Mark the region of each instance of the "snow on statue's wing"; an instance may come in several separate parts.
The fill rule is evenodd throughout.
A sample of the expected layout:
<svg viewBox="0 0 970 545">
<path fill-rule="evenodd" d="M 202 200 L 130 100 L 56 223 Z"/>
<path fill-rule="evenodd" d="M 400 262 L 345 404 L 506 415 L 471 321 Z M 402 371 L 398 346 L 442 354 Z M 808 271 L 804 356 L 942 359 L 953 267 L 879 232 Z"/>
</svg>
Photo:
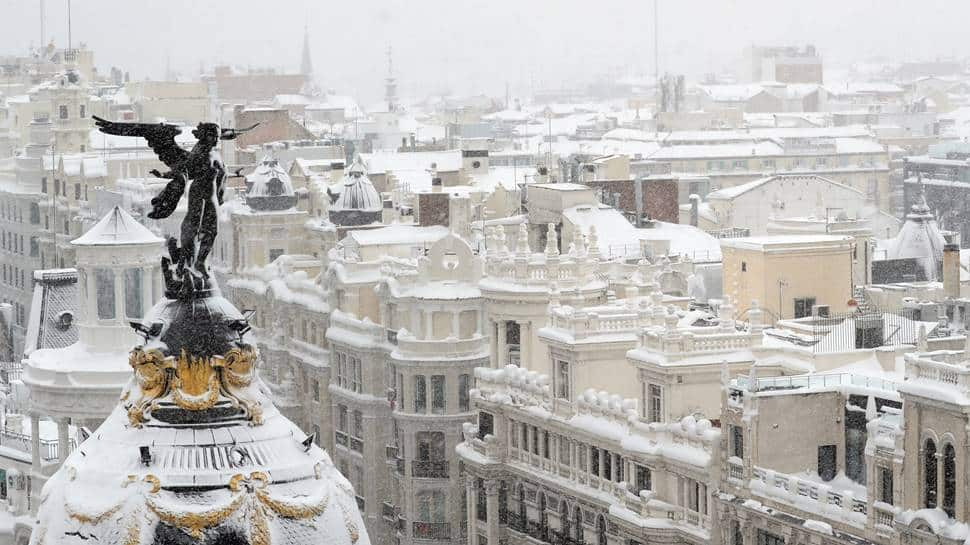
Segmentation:
<svg viewBox="0 0 970 545">
<path fill-rule="evenodd" d="M 170 169 L 176 169 L 189 154 L 175 142 L 175 137 L 181 133 L 181 129 L 177 126 L 163 123 L 134 123 L 109 121 L 92 115 L 96 122 L 96 125 L 101 132 L 112 135 L 122 136 L 141 137 L 146 139 L 150 148 L 155 152 L 159 159 Z"/>
</svg>

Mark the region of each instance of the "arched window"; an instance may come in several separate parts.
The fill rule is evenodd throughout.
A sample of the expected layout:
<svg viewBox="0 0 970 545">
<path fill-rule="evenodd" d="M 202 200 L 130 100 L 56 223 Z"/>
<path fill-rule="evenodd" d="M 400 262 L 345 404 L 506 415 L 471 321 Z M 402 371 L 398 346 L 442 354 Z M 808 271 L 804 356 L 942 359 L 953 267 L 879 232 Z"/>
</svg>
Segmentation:
<svg viewBox="0 0 970 545">
<path fill-rule="evenodd" d="M 574 521 L 575 527 L 574 536 L 576 543 L 582 543 L 584 539 L 583 513 L 580 507 L 576 506 L 574 509 Z"/>
<path fill-rule="evenodd" d="M 955 480 L 955 450 L 952 444 L 949 443 L 944 446 L 943 457 L 943 496 L 942 507 L 949 517 L 954 517 L 955 513 L 955 495 L 956 491 Z"/>
<path fill-rule="evenodd" d="M 605 519 L 602 514 L 597 517 L 597 545 L 607 545 L 607 540 L 606 523 Z"/>
<path fill-rule="evenodd" d="M 937 505 L 937 485 L 937 451 L 935 443 L 932 438 L 927 438 L 924 445 L 924 459 L 923 463 L 924 489 L 923 493 L 924 499 L 924 507 L 929 508 L 935 508 Z"/>
</svg>

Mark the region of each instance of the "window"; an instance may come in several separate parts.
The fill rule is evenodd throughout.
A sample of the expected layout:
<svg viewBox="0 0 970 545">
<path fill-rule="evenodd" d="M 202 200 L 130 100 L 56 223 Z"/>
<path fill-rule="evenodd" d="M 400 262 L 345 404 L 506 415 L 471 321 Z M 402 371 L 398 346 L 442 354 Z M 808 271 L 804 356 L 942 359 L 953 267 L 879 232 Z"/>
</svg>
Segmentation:
<svg viewBox="0 0 970 545">
<path fill-rule="evenodd" d="M 741 426 L 730 425 L 730 430 L 731 434 L 730 437 L 731 442 L 730 447 L 732 456 L 739 458 L 744 458 L 743 449 L 743 430 Z"/>
<path fill-rule="evenodd" d="M 603 470 L 601 475 L 604 479 L 608 480 L 612 480 L 613 476 L 613 462 L 612 464 L 613 457 L 612 453 L 606 450 L 602 450 L 601 454 Z"/>
<path fill-rule="evenodd" d="M 951 519 L 955 516 L 955 499 L 956 487 L 955 478 L 956 474 L 955 467 L 955 450 L 952 444 L 949 443 L 944 446 L 943 465 L 943 476 L 944 480 L 943 487 L 943 497 L 942 508 Z"/>
<path fill-rule="evenodd" d="M 310 383 L 312 391 L 313 400 L 319 403 L 320 399 L 320 385 L 318 379 L 311 379 Z"/>
<path fill-rule="evenodd" d="M 540 452 L 540 434 L 539 429 L 535 426 L 531 426 L 531 438 L 532 454 L 539 456 Z"/>
<path fill-rule="evenodd" d="M 422 522 L 439 523 L 446 522 L 445 494 L 441 491 L 422 491 L 417 493 L 416 497 L 417 501 L 417 521 Z"/>
<path fill-rule="evenodd" d="M 47 177 L 42 177 L 41 180 L 41 192 L 45 194 L 48 192 L 47 185 Z"/>
<path fill-rule="evenodd" d="M 823 445 L 818 447 L 818 466 L 817 471 L 822 480 L 827 482 L 832 480 L 836 476 L 837 470 L 837 464 L 836 459 L 837 449 L 836 445 Z"/>
<path fill-rule="evenodd" d="M 285 253 L 284 249 L 274 248 L 269 250 L 269 262 L 272 263 L 278 258 Z"/>
<path fill-rule="evenodd" d="M 935 508 L 937 505 L 937 468 L 936 447 L 935 442 L 931 439 L 927 439 L 924 445 L 923 467 L 924 479 L 924 507 L 929 508 Z"/>
<path fill-rule="evenodd" d="M 347 406 L 343 405 L 338 405 L 338 417 L 337 430 L 342 432 L 346 432 L 348 428 L 348 410 Z"/>
<path fill-rule="evenodd" d="M 469 374 L 463 374 L 459 376 L 459 389 L 458 393 L 459 407 L 459 411 L 466 412 L 470 409 L 469 394 L 471 378 Z"/>
<path fill-rule="evenodd" d="M 125 295 L 126 315 L 131 318 L 141 318 L 143 313 L 143 303 L 142 298 L 143 278 L 141 269 L 134 268 L 125 270 Z"/>
<path fill-rule="evenodd" d="M 570 443 L 566 436 L 558 436 L 559 452 L 559 460 L 558 460 L 561 464 L 568 465 L 571 463 L 570 456 Z"/>
<path fill-rule="evenodd" d="M 353 413 L 353 428 L 351 436 L 358 439 L 362 439 L 363 435 L 363 423 L 362 412 L 356 409 Z"/>
<path fill-rule="evenodd" d="M 490 413 L 484 412 L 479 412 L 478 419 L 478 426 L 479 430 L 477 438 L 482 439 L 487 435 L 494 435 L 494 417 Z M 523 429 L 526 429 L 526 426 L 522 425 Z M 523 442 L 523 448 L 525 445 Z"/>
<path fill-rule="evenodd" d="M 97 310 L 98 318 L 104 320 L 114 319 L 116 317 L 115 310 L 115 276 L 113 271 L 108 269 L 95 269 L 96 290 Z"/>
<path fill-rule="evenodd" d="M 30 224 L 35 225 L 40 224 L 40 211 L 38 203 L 30 203 L 29 220 Z M 46 179 L 45 177 L 44 185 L 46 186 Z"/>
<path fill-rule="evenodd" d="M 68 107 L 65 105 L 60 105 L 59 108 L 59 119 L 68 119 L 69 115 L 68 111 Z"/>
<path fill-rule="evenodd" d="M 784 539 L 781 537 L 770 533 L 762 529 L 757 529 L 757 545 L 785 545 Z"/>
<path fill-rule="evenodd" d="M 509 422 L 510 436 L 510 446 L 513 448 L 519 448 L 519 434 L 518 430 L 519 424 L 515 422 L 510 420 Z"/>
<path fill-rule="evenodd" d="M 79 107 L 79 117 L 83 119 L 86 115 L 86 106 L 82 103 Z"/>
<path fill-rule="evenodd" d="M 742 261 L 741 264 L 741 272 L 747 272 L 747 266 L 745 261 Z"/>
<path fill-rule="evenodd" d="M 414 377 L 414 411 L 418 413 L 422 413 L 426 412 L 427 406 L 427 392 L 426 390 L 427 386 L 425 378 L 423 375 L 418 375 Z"/>
<path fill-rule="evenodd" d="M 765 169 L 772 169 L 772 170 L 776 168 L 776 164 L 774 159 L 765 159 L 763 160 L 762 161 L 762 167 Z"/>
<path fill-rule="evenodd" d="M 556 390 L 558 398 L 568 400 L 570 399 L 570 391 L 571 393 L 570 383 L 569 362 L 565 361 L 557 361 L 557 385 Z"/>
<path fill-rule="evenodd" d="M 351 385 L 351 390 L 358 393 L 362 393 L 362 371 L 360 358 L 351 356 L 350 358 L 350 362 L 352 374 Z"/>
<path fill-rule="evenodd" d="M 550 450 L 550 435 L 548 431 L 543 430 L 542 435 L 542 454 L 545 459 L 550 459 L 551 455 Z"/>
<path fill-rule="evenodd" d="M 443 432 L 416 432 L 416 438 L 417 450 L 416 459 L 420 461 L 442 461 L 446 460 L 445 436 Z"/>
<path fill-rule="evenodd" d="M 313 425 L 314 443 L 319 446 L 320 444 L 320 429 L 318 425 L 315 424 Z"/>
<path fill-rule="evenodd" d="M 591 474 L 595 476 L 600 476 L 600 452 L 598 448 L 590 446 L 590 460 Z"/>
<path fill-rule="evenodd" d="M 813 297 L 809 297 L 805 298 L 794 298 L 794 319 L 811 316 L 812 310 L 816 303 L 816 299 Z"/>
<path fill-rule="evenodd" d="M 893 473 L 890 468 L 880 467 L 879 470 L 879 501 L 893 506 Z"/>
<path fill-rule="evenodd" d="M 440 414 L 445 412 L 445 376 L 441 375 L 435 375 L 431 377 L 432 403 L 432 412 L 436 414 Z"/>
<path fill-rule="evenodd" d="M 733 161 L 733 168 L 736 170 L 747 170 L 748 166 L 748 162 L 745 160 L 737 160 Z"/>
<path fill-rule="evenodd" d="M 636 493 L 638 494 L 643 491 L 652 489 L 651 482 L 652 475 L 650 469 L 636 464 L 635 469 L 635 481 Z"/>
<path fill-rule="evenodd" d="M 648 422 L 663 422 L 662 394 L 662 390 L 661 386 L 653 384 L 648 385 Z"/>
<path fill-rule="evenodd" d="M 81 186 L 79 183 L 75 183 L 74 186 L 74 199 L 76 200 L 80 200 L 81 198 Z"/>
</svg>

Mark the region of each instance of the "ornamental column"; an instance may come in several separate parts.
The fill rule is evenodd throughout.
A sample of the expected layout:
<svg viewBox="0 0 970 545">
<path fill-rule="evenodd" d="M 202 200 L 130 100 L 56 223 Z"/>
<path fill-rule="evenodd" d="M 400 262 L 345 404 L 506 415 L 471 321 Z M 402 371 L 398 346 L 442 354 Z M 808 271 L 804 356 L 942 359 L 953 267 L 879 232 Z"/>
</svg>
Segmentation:
<svg viewBox="0 0 970 545">
<path fill-rule="evenodd" d="M 63 464 L 69 453 L 69 433 L 68 422 L 66 418 L 60 418 L 57 420 L 58 434 L 58 459 L 59 463 Z"/>
<path fill-rule="evenodd" d="M 41 469 L 40 447 L 40 443 L 39 439 L 40 435 L 39 420 L 39 416 L 34 413 L 30 413 L 31 439 L 31 462 L 33 471 L 39 473 Z"/>
<path fill-rule="evenodd" d="M 492 480 L 485 481 L 486 501 L 486 533 L 487 543 L 490 545 L 499 543 L 499 504 L 498 500 L 499 490 L 499 482 Z"/>
<path fill-rule="evenodd" d="M 508 363 L 508 359 L 506 353 L 506 347 L 507 343 L 506 334 L 506 322 L 503 320 L 498 320 L 495 322 L 496 326 L 496 332 L 497 344 L 495 353 L 496 359 L 496 368 L 501 369 L 505 367 Z"/>
<path fill-rule="evenodd" d="M 467 528 L 467 545 L 477 545 L 478 541 L 477 522 L 477 502 L 476 483 L 477 479 L 471 475 L 466 475 L 466 506 Z"/>
</svg>

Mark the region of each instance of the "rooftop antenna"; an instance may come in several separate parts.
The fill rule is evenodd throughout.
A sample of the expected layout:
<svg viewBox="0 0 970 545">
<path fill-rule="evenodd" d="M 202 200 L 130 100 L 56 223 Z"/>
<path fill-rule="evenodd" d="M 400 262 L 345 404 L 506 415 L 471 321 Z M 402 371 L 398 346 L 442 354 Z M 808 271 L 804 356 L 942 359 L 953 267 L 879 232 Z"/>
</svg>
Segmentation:
<svg viewBox="0 0 970 545">
<path fill-rule="evenodd" d="M 71 0 L 67 0 L 68 28 L 68 50 L 71 50 L 73 48 L 72 43 L 72 36 L 71 13 Z"/>
<path fill-rule="evenodd" d="M 40 0 L 40 45 L 39 45 L 41 52 L 46 46 L 46 42 L 45 44 L 46 37 L 45 20 L 46 16 L 45 9 L 45 0 Z"/>
<path fill-rule="evenodd" d="M 655 88 L 656 95 L 655 102 L 657 106 L 656 108 L 659 112 L 660 107 L 659 103 L 660 95 L 659 55 L 659 0 L 654 0 L 654 48 Z M 655 130 L 659 133 L 659 126 L 655 124 Z"/>
</svg>

